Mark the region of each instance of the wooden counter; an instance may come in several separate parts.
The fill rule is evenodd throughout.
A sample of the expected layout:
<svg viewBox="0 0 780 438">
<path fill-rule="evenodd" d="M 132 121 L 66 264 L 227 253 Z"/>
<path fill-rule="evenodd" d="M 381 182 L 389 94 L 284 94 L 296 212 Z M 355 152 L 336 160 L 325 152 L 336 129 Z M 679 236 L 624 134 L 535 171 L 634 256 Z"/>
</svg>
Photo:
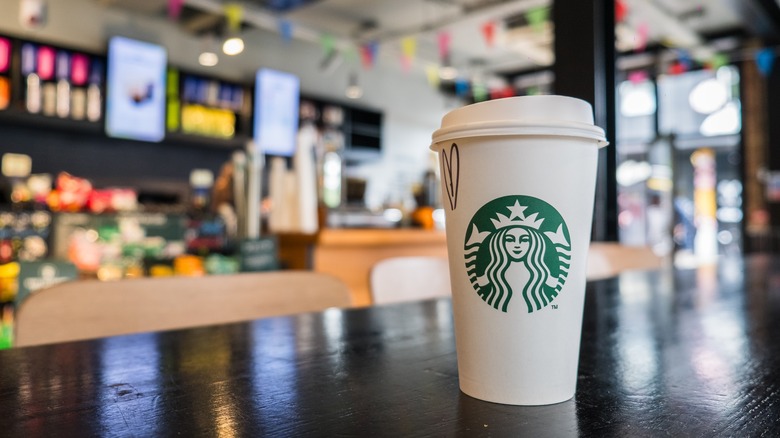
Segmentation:
<svg viewBox="0 0 780 438">
<path fill-rule="evenodd" d="M 446 238 L 444 231 L 415 229 L 324 229 L 320 233 L 313 251 L 313 271 L 334 275 L 345 282 L 352 292 L 354 306 L 366 306 L 371 304 L 369 281 L 370 270 L 375 263 L 386 258 L 401 256 L 426 256 L 447 257 Z"/>
</svg>

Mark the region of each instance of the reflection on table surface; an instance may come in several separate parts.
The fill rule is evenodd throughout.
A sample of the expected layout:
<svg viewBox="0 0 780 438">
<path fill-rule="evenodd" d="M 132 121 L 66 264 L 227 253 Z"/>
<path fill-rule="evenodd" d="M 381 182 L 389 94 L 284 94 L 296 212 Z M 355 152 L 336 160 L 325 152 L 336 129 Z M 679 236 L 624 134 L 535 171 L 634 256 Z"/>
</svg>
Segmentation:
<svg viewBox="0 0 780 438">
<path fill-rule="evenodd" d="M 641 436 L 665 434 L 673 436 L 778 436 L 780 429 L 780 345 L 773 334 L 780 333 L 780 257 L 756 257 L 745 260 L 722 260 L 718 266 L 683 271 L 635 272 L 588 284 L 577 396 L 574 400 L 551 406 L 521 407 L 486 403 L 459 393 L 450 303 L 449 299 L 352 310 L 338 310 L 197 329 L 126 336 L 0 352 L 0 436 L 60 435 L 163 436 L 178 435 L 256 436 L 343 435 L 446 436 L 454 434 L 548 436 Z"/>
</svg>

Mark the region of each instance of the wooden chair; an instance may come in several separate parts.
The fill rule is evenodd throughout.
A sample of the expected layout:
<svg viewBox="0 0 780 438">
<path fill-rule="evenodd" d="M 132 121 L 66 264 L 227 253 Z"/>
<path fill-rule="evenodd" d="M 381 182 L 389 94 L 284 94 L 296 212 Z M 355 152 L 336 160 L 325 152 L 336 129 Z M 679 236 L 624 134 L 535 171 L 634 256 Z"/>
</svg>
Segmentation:
<svg viewBox="0 0 780 438">
<path fill-rule="evenodd" d="M 329 275 L 303 271 L 283 271 L 200 277 L 179 277 L 132 279 L 108 282 L 94 280 L 67 282 L 36 292 L 22 303 L 16 317 L 15 346 L 27 346 L 119 335 L 227 323 L 288 314 L 319 311 L 332 307 L 350 307 L 351 294 L 343 282 Z"/>
<path fill-rule="evenodd" d="M 592 242 L 589 248 L 587 265 L 586 270 L 586 276 L 588 280 L 597 280 L 615 276 L 624 271 L 629 270 L 649 270 L 658 269 L 663 266 L 663 258 L 658 256 L 648 247 L 628 246 L 616 243 L 606 242 Z"/>
<path fill-rule="evenodd" d="M 451 296 L 451 288 L 448 262 L 447 258 L 416 256 L 388 258 L 377 262 L 370 271 L 370 284 L 373 304 L 384 304 L 432 298 L 446 296 Z"/>
</svg>

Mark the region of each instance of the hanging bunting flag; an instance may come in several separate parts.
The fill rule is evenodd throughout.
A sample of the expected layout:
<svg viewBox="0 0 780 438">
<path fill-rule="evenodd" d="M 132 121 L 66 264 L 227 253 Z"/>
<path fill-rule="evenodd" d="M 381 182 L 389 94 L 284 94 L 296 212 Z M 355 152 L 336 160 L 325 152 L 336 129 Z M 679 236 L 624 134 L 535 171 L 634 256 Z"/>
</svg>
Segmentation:
<svg viewBox="0 0 780 438">
<path fill-rule="evenodd" d="M 401 62 L 402 72 L 407 73 L 411 71 L 412 64 L 412 60 L 411 59 L 407 57 L 402 55 L 401 58 Z"/>
<path fill-rule="evenodd" d="M 369 44 L 365 44 L 360 47 L 361 61 L 362 65 L 364 69 L 370 69 L 373 64 L 373 60 L 371 55 L 371 51 L 368 45 Z"/>
<path fill-rule="evenodd" d="M 475 102 L 479 102 L 487 100 L 488 96 L 488 90 L 483 84 L 475 83 L 472 87 L 472 92 L 473 98 Z"/>
<path fill-rule="evenodd" d="M 447 31 L 440 31 L 437 36 L 438 44 L 439 58 L 440 62 L 444 63 L 449 56 L 450 45 L 451 41 L 451 34 Z"/>
<path fill-rule="evenodd" d="M 771 73 L 775 59 L 775 53 L 773 48 L 764 48 L 757 51 L 755 55 L 755 61 L 759 71 L 762 76 L 767 76 Z"/>
<path fill-rule="evenodd" d="M 646 48 L 649 36 L 649 25 L 645 22 L 641 22 L 638 26 L 636 30 L 636 42 L 634 50 L 637 52 L 643 52 Z"/>
<path fill-rule="evenodd" d="M 372 41 L 367 43 L 366 43 L 361 46 L 361 58 L 364 69 L 369 69 L 373 67 L 375 63 L 376 57 L 378 50 L 378 41 Z"/>
<path fill-rule="evenodd" d="M 461 97 L 465 97 L 468 94 L 469 90 L 469 83 L 466 79 L 458 78 L 455 82 L 455 86 L 456 94 Z"/>
<path fill-rule="evenodd" d="M 543 33 L 545 29 L 545 23 L 549 20 L 549 16 L 550 8 L 543 6 L 533 8 L 529 9 L 525 16 L 527 21 L 537 33 Z"/>
<path fill-rule="evenodd" d="M 327 57 L 331 55 L 335 48 L 335 40 L 333 36 L 328 34 L 323 34 L 320 39 L 320 44 L 323 52 L 323 56 Z"/>
<path fill-rule="evenodd" d="M 481 29 L 486 43 L 488 47 L 493 47 L 495 42 L 496 24 L 494 21 L 490 21 L 483 24 Z"/>
<path fill-rule="evenodd" d="M 402 52 L 404 56 L 413 60 L 416 55 L 417 42 L 415 37 L 410 36 L 402 39 L 401 44 Z"/>
<path fill-rule="evenodd" d="M 373 41 L 369 43 L 369 49 L 371 56 L 372 61 L 372 65 L 376 63 L 376 59 L 378 51 L 379 46 L 379 42 L 377 41 Z"/>
<path fill-rule="evenodd" d="M 674 62 L 670 65 L 668 70 L 668 74 L 672 75 L 676 75 L 684 73 L 688 70 L 687 69 L 684 63 L 683 63 L 678 60 Z"/>
<path fill-rule="evenodd" d="M 184 0 L 168 0 L 168 15 L 169 19 L 173 20 L 177 20 L 179 18 L 182 8 L 184 4 Z"/>
<path fill-rule="evenodd" d="M 288 43 L 292 40 L 293 32 L 293 24 L 289 20 L 283 19 L 278 20 L 278 29 L 284 43 Z"/>
<path fill-rule="evenodd" d="M 240 30 L 243 18 L 244 10 L 242 5 L 237 3 L 229 3 L 225 5 L 223 10 L 226 18 L 228 27 L 231 31 L 236 32 Z"/>
<path fill-rule="evenodd" d="M 727 65 L 729 62 L 729 58 L 726 54 L 717 53 L 712 56 L 712 58 L 706 62 L 705 66 L 710 69 L 717 70 L 721 67 Z"/>
<path fill-rule="evenodd" d="M 490 90 L 490 99 L 498 99 L 507 97 L 511 97 L 515 95 L 514 88 L 509 85 L 503 87 L 497 88 Z"/>
<path fill-rule="evenodd" d="M 684 49 L 678 49 L 677 52 L 679 62 L 685 67 L 685 71 L 690 71 L 693 66 L 693 60 L 691 56 L 690 52 Z"/>
<path fill-rule="evenodd" d="M 615 22 L 618 23 L 623 22 L 628 12 L 628 8 L 624 0 L 615 0 Z"/>
<path fill-rule="evenodd" d="M 411 37 L 406 37 L 401 40 L 401 46 L 402 54 L 401 58 L 402 68 L 404 72 L 409 72 L 415 58 L 416 52 L 417 42 L 415 38 L 410 36 Z"/>
<path fill-rule="evenodd" d="M 431 87 L 435 89 L 438 89 L 440 85 L 440 80 L 439 69 L 438 65 L 430 64 L 425 69 L 428 82 Z"/>
</svg>

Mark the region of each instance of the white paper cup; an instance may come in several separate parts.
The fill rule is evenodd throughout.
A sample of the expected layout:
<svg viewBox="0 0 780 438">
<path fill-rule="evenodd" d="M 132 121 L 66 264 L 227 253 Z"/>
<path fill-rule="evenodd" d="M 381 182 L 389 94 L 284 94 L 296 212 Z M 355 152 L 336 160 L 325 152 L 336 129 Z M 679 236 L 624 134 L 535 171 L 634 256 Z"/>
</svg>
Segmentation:
<svg viewBox="0 0 780 438">
<path fill-rule="evenodd" d="M 541 405 L 561 402 L 572 398 L 575 393 L 584 298 L 586 258 L 590 236 L 596 176 L 598 148 L 607 144 L 603 130 L 594 126 L 591 106 L 583 100 L 560 96 L 531 96 L 501 99 L 475 104 L 454 110 L 444 116 L 441 128 L 434 132 L 431 149 L 439 153 L 451 279 L 460 389 L 470 396 L 491 402 L 519 405 Z"/>
</svg>

